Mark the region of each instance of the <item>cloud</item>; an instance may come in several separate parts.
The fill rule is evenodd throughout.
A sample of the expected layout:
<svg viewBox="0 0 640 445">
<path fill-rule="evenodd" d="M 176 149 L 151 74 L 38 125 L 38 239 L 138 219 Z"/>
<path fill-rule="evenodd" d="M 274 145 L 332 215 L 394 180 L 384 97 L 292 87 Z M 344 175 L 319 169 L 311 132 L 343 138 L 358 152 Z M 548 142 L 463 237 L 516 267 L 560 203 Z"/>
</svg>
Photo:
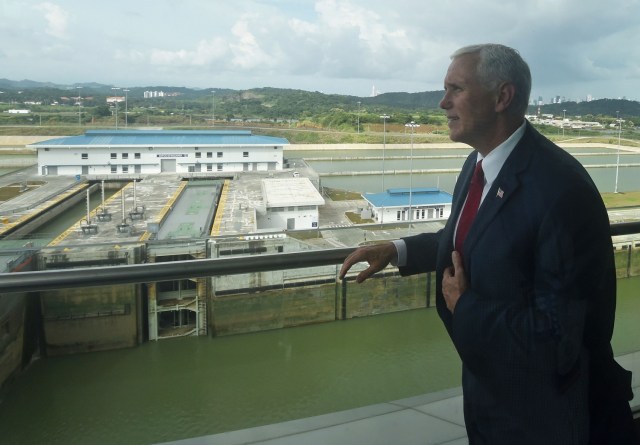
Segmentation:
<svg viewBox="0 0 640 445">
<path fill-rule="evenodd" d="M 67 29 L 69 20 L 69 16 L 68 12 L 58 5 L 50 2 L 44 2 L 35 6 L 35 9 L 43 13 L 47 23 L 45 30 L 46 33 L 52 36 L 60 39 L 64 39 L 68 38 Z"/>
<path fill-rule="evenodd" d="M 273 66 L 274 58 L 267 53 L 261 46 L 258 40 L 251 30 L 251 26 L 248 20 L 242 19 L 235 24 L 232 29 L 232 33 L 236 40 L 230 44 L 230 48 L 233 54 L 232 61 L 233 66 L 243 70 L 268 69 Z"/>
<path fill-rule="evenodd" d="M 483 42 L 498 42 L 517 48 L 532 68 L 535 95 L 562 95 L 577 98 L 590 94 L 602 97 L 637 96 L 637 84 L 640 80 L 640 46 L 634 44 L 640 32 L 639 0 L 609 0 L 606 5 L 594 0 L 483 0 L 444 0 L 436 3 L 413 0 L 299 0 L 236 0 L 232 2 L 191 0 L 183 7 L 170 0 L 140 0 L 121 2 L 62 0 L 0 0 L 3 69 L 5 77 L 42 79 L 63 82 L 98 81 L 133 85 L 153 82 L 201 87 L 226 87 L 239 89 L 257 86 L 279 86 L 368 96 L 373 84 L 380 92 L 440 90 L 451 52 L 464 45 Z"/>
<path fill-rule="evenodd" d="M 150 51 L 148 58 L 148 62 L 156 66 L 164 66 L 177 68 L 184 67 L 199 67 L 211 65 L 220 60 L 228 53 L 228 45 L 222 38 L 214 38 L 210 40 L 200 40 L 193 49 L 166 50 L 155 48 Z M 130 60 L 136 62 L 146 61 L 144 56 L 144 52 L 138 50 L 128 53 Z"/>
</svg>

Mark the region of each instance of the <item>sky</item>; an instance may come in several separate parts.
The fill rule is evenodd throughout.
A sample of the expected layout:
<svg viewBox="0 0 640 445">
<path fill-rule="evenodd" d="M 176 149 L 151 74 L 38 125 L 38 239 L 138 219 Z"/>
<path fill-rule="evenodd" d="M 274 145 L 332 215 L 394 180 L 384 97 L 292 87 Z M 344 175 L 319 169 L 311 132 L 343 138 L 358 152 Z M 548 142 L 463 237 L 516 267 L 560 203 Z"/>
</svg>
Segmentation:
<svg viewBox="0 0 640 445">
<path fill-rule="evenodd" d="M 188 0 L 0 0 L 0 78 L 70 84 L 92 82 L 122 87 L 167 86 L 212 89 L 288 88 L 367 97 L 373 93 L 434 91 L 443 89 L 443 80 L 453 52 L 462 46 L 479 43 L 500 43 L 516 48 L 531 67 L 533 81 L 532 98 L 560 96 L 568 100 L 611 98 L 640 99 L 640 0 Z"/>
</svg>

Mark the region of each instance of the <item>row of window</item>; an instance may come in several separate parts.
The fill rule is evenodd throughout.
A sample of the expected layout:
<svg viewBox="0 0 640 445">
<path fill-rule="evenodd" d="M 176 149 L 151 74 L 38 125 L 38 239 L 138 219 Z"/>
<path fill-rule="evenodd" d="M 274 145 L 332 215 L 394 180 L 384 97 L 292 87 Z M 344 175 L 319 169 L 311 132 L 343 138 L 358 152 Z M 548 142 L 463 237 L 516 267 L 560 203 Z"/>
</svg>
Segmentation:
<svg viewBox="0 0 640 445">
<path fill-rule="evenodd" d="M 294 207 L 296 206 L 284 207 L 275 207 L 269 208 L 268 207 L 267 212 L 277 213 L 278 212 L 282 212 L 289 211 L 287 212 L 296 211 L 294 210 L 303 211 L 314 210 L 318 207 L 317 206 L 309 205 L 307 206 L 300 206 Z"/>
<path fill-rule="evenodd" d="M 121 159 L 129 159 L 129 153 L 121 153 Z M 89 158 L 88 153 L 82 153 L 80 158 L 85 160 Z M 110 153 L 110 159 L 117 159 L 117 153 Z M 134 159 L 141 159 L 141 153 L 134 153 Z M 203 157 L 201 152 L 195 152 L 195 157 L 199 158 Z M 207 158 L 213 158 L 213 152 L 206 152 Z M 217 152 L 217 158 L 223 158 L 223 152 Z M 243 157 L 249 157 L 249 152 L 243 152 Z"/>
<path fill-rule="evenodd" d="M 413 209 L 413 220 L 428 219 L 439 218 L 443 218 L 444 212 L 444 207 L 431 207 L 424 209 L 426 208 Z M 401 221 L 408 220 L 409 213 L 405 210 L 398 210 L 396 220 Z"/>
<path fill-rule="evenodd" d="M 131 168 L 139 167 L 138 168 L 139 171 L 140 166 L 118 165 L 113 164 L 110 168 L 112 173 L 118 173 L 118 169 L 120 168 L 122 173 L 129 173 Z M 206 171 L 213 172 L 214 164 L 206 164 Z M 216 164 L 216 171 L 221 172 L 223 171 L 223 164 Z M 189 172 L 195 172 L 196 170 L 194 166 L 188 166 Z"/>
<path fill-rule="evenodd" d="M 88 153 L 82 153 L 81 155 L 81 159 L 85 160 L 89 158 L 89 157 Z M 122 153 L 121 156 L 122 159 L 129 159 L 129 153 Z M 141 153 L 134 153 L 134 159 L 141 159 Z M 110 155 L 110 159 L 117 159 L 117 153 L 111 153 Z"/>
</svg>

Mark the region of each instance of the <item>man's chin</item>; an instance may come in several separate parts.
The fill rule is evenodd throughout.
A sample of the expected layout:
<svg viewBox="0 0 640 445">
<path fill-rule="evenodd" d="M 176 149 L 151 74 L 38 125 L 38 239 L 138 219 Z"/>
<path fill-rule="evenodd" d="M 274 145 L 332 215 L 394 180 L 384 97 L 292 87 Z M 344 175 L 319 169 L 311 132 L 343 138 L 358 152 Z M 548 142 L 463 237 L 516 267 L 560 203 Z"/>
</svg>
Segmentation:
<svg viewBox="0 0 640 445">
<path fill-rule="evenodd" d="M 450 140 L 453 142 L 460 142 L 460 134 L 455 131 L 450 129 L 449 136 Z"/>
</svg>

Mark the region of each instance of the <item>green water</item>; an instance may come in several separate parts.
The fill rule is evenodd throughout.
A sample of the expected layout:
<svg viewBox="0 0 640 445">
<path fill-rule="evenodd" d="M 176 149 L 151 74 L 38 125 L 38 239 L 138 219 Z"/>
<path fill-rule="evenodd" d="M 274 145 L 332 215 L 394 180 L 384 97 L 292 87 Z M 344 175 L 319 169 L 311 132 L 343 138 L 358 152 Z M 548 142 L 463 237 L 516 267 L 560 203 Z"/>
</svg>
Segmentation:
<svg viewBox="0 0 640 445">
<path fill-rule="evenodd" d="M 193 337 L 146 343 L 137 348 L 38 360 L 17 379 L 0 403 L 0 444 L 149 444 L 217 433 L 342 410 L 460 386 L 460 362 L 434 309 L 423 309 L 338 322 L 220 338 Z M 640 277 L 620 280 L 617 324 L 613 344 L 617 354 L 640 350 L 640 325 L 637 320 L 640 309 Z"/>
<path fill-rule="evenodd" d="M 386 150 L 385 155 L 391 157 L 382 161 L 382 149 L 349 150 L 285 151 L 285 156 L 293 158 L 315 158 L 307 163 L 320 174 L 331 172 L 385 171 L 384 184 L 381 175 L 321 177 L 321 186 L 342 189 L 363 193 L 377 193 L 389 188 L 406 188 L 411 184 L 415 187 L 436 187 L 452 193 L 457 177 L 457 173 L 418 173 L 417 170 L 436 169 L 461 168 L 465 158 L 446 158 L 436 159 L 419 157 L 439 155 L 467 155 L 471 149 L 417 149 L 412 150 L 398 149 Z M 617 155 L 617 151 L 605 148 L 572 148 L 570 151 L 585 166 L 601 192 L 613 192 L 615 188 Z M 620 167 L 618 173 L 618 190 L 622 192 L 640 190 L 640 167 Z M 620 157 L 620 164 L 640 164 L 640 155 L 636 153 L 627 153 L 623 152 Z M 395 174 L 394 170 L 409 170 L 410 166 L 416 172 L 412 174 Z M 354 156 L 366 157 L 376 156 L 381 158 L 364 160 L 346 159 Z M 412 152 L 414 157 L 412 161 L 405 159 L 392 159 L 392 157 L 409 156 Z M 609 164 L 607 168 L 593 168 L 588 165 Z M 606 155 L 595 156 L 591 153 L 610 153 Z"/>
</svg>

